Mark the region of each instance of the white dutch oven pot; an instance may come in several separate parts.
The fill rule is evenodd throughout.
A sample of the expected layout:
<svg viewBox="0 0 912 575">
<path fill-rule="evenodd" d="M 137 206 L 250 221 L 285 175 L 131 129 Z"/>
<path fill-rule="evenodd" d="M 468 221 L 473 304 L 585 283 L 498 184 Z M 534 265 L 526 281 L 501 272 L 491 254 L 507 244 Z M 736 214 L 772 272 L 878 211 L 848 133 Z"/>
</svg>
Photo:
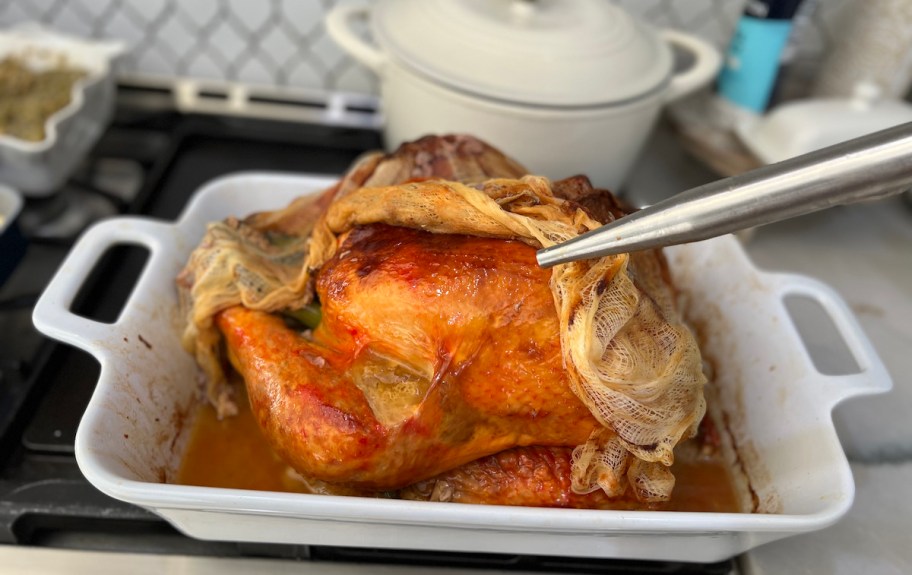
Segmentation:
<svg viewBox="0 0 912 575">
<path fill-rule="evenodd" d="M 670 30 L 656 31 L 606 0 L 380 0 L 367 7 L 339 6 L 330 12 L 325 23 L 329 34 L 345 51 L 379 75 L 386 123 L 385 140 L 388 149 L 430 133 L 470 133 L 495 145 L 536 173 L 556 178 L 586 173 L 596 185 L 618 190 L 650 132 L 663 105 L 705 86 L 717 73 L 721 58 L 714 47 L 693 36 Z M 683 72 L 674 72 L 671 46 L 692 54 L 692 64 Z M 369 21 L 374 43 L 362 39 L 351 26 L 363 18 Z"/>
</svg>

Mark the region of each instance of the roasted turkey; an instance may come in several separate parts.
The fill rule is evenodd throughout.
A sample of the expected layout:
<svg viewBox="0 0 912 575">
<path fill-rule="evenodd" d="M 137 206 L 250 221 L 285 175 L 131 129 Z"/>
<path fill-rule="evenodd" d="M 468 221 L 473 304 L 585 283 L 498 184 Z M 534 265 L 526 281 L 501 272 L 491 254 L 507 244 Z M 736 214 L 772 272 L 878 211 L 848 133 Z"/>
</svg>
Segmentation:
<svg viewBox="0 0 912 575">
<path fill-rule="evenodd" d="M 352 482 L 378 489 L 399 488 L 478 458 L 519 445 L 572 446 L 583 444 L 600 424 L 573 393 L 562 365 L 558 320 L 548 282 L 549 272 L 535 265 L 533 248 L 519 242 L 431 233 L 374 224 L 350 231 L 316 278 L 316 289 L 324 318 L 314 331 L 304 336 L 273 314 L 236 307 L 221 312 L 217 319 L 236 368 L 246 381 L 253 412 L 278 452 L 300 473 L 327 481 Z"/>
<path fill-rule="evenodd" d="M 410 487 L 421 494 L 421 482 L 448 472 L 467 476 L 493 462 L 522 489 L 530 463 L 543 462 L 537 495 L 509 497 L 516 504 L 605 507 L 604 500 L 667 500 L 674 483 L 669 470 L 678 441 L 693 435 L 705 409 L 700 356 L 692 336 L 680 320 L 665 263 L 660 252 L 605 258 L 544 270 L 535 265 L 535 250 L 589 230 L 624 213 L 610 193 L 593 189 L 583 176 L 554 182 L 532 176 L 508 157 L 472 137 L 427 137 L 386 156 L 375 154 L 362 159 L 335 187 L 315 199 L 300 199 L 284 210 L 214 224 L 178 279 L 188 318 L 184 341 L 208 376 L 211 401 L 227 416 L 233 407 L 225 373 L 227 361 L 243 378 L 254 414 L 271 445 L 301 476 L 350 488 L 386 491 Z M 298 324 L 296 310 L 319 304 L 322 318 L 313 330 Z M 489 503 L 506 499 L 491 493 Z"/>
</svg>

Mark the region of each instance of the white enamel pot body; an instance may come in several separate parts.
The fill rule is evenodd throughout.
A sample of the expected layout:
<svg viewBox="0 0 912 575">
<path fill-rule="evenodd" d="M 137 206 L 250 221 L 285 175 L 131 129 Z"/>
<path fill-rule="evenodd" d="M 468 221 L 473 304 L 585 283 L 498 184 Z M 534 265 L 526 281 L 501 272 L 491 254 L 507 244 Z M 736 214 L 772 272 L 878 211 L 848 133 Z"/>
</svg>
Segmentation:
<svg viewBox="0 0 912 575">
<path fill-rule="evenodd" d="M 716 74 L 721 59 L 715 48 L 695 37 L 672 30 L 653 31 L 639 22 L 636 32 L 650 35 L 654 56 L 645 56 L 652 69 L 646 82 L 636 70 L 636 63 L 617 73 L 620 84 L 626 78 L 639 84 L 629 90 L 617 89 L 609 83 L 587 92 L 592 76 L 583 69 L 573 73 L 551 66 L 538 75 L 533 66 L 517 74 L 515 92 L 509 80 L 497 85 L 496 71 L 474 83 L 471 65 L 454 65 L 438 74 L 431 66 L 419 60 L 412 62 L 384 46 L 383 35 L 374 33 L 375 41 L 367 41 L 354 31 L 358 21 L 372 21 L 373 11 L 384 6 L 382 1 L 367 7 L 341 5 L 329 13 L 326 24 L 330 36 L 354 58 L 378 74 L 385 122 L 384 139 L 387 150 L 429 134 L 468 133 L 489 142 L 527 167 L 533 173 L 558 179 L 584 173 L 597 186 L 619 191 L 665 104 L 705 86 Z M 676 73 L 672 68 L 672 47 L 691 53 L 689 68 Z M 560 76 L 562 87 L 556 90 L 545 87 L 550 78 Z M 515 61 L 505 65 L 513 71 L 517 68 Z"/>
</svg>

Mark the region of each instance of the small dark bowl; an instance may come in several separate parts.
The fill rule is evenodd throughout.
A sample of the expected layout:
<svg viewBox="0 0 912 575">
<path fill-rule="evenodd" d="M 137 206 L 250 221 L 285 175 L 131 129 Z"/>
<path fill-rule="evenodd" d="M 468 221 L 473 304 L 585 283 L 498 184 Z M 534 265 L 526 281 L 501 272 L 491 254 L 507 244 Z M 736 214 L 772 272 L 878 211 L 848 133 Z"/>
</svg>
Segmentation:
<svg viewBox="0 0 912 575">
<path fill-rule="evenodd" d="M 23 202 L 21 196 L 10 188 L 0 185 L 0 287 L 6 280 L 16 267 L 25 252 L 26 246 L 26 241 L 18 225 L 18 218 Z"/>
</svg>

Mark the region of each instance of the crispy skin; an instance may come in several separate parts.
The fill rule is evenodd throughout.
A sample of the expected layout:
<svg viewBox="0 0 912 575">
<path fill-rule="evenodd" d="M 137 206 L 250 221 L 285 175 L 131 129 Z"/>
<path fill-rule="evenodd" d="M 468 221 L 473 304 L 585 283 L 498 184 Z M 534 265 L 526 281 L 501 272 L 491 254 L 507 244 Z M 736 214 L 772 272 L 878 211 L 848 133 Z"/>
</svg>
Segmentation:
<svg viewBox="0 0 912 575">
<path fill-rule="evenodd" d="M 517 447 L 479 459 L 402 489 L 397 495 L 404 499 L 461 503 L 588 509 L 735 512 L 749 509 L 732 488 L 721 446 L 721 437 L 711 417 L 702 419 L 697 436 L 679 445 L 676 451 L 675 475 L 678 480 L 673 499 L 668 502 L 641 502 L 629 487 L 620 497 L 609 497 L 600 489 L 583 494 L 572 491 L 572 449 L 567 447 Z"/>
<path fill-rule="evenodd" d="M 638 501 L 629 490 L 623 497 L 609 498 L 601 489 L 585 494 L 574 493 L 571 488 L 571 448 L 531 446 L 514 448 L 477 460 L 428 480 L 417 483 L 401 491 L 400 496 L 405 499 L 440 501 L 463 503 L 591 509 L 640 510 L 651 506 Z"/>
<path fill-rule="evenodd" d="M 288 327 L 280 317 L 235 306 L 216 316 L 233 362 L 246 381 L 252 408 L 272 446 L 300 473 L 309 477 L 378 489 L 396 489 L 474 460 L 518 445 L 573 446 L 583 443 L 598 425 L 585 406 L 572 394 L 562 365 L 557 316 L 548 282 L 550 272 L 535 265 L 533 248 L 518 242 L 429 233 L 380 225 L 354 229 L 342 241 L 336 256 L 323 267 L 317 279 L 317 294 L 323 306 L 323 320 L 310 339 Z M 392 423 L 380 421 L 369 397 L 358 385 L 358 373 L 372 374 L 372 363 L 389 372 L 389 364 L 418 382 L 417 399 L 409 414 Z"/>
</svg>

